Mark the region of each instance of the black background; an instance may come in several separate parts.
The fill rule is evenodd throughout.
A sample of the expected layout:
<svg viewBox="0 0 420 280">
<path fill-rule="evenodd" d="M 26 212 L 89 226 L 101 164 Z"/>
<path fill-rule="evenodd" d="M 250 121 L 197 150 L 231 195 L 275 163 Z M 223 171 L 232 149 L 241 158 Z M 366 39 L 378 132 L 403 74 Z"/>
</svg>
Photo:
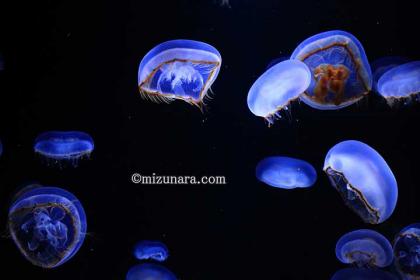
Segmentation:
<svg viewBox="0 0 420 280">
<path fill-rule="evenodd" d="M 249 88 L 272 59 L 289 54 L 305 38 L 325 30 L 340 29 L 353 33 L 363 44 L 370 61 L 388 55 L 400 55 L 419 60 L 417 10 L 407 2 L 335 1 L 280 1 L 232 0 L 229 7 L 219 5 L 216 0 L 153 1 L 42 1 L 3 3 L 0 12 L 0 51 L 4 56 L 6 70 L 0 74 L 0 133 L 5 152 L 0 159 L 0 220 L 3 231 L 0 247 L 2 273 L 8 279 L 77 279 L 123 279 L 129 268 L 136 263 L 131 251 L 134 243 L 142 239 L 162 240 L 169 247 L 171 256 L 165 264 L 181 279 L 329 279 L 336 270 L 346 267 L 336 260 L 334 250 L 337 239 L 347 231 L 363 228 L 374 228 L 390 239 L 404 226 L 419 221 L 419 137 L 420 104 L 392 109 L 373 93 L 357 104 L 339 111 L 319 111 L 297 103 L 293 105 L 291 119 L 276 122 L 271 128 L 247 109 L 246 98 Z M 87 211 L 89 233 L 79 253 L 63 266 L 49 271 L 34 267 L 22 257 L 8 236 L 6 227 L 8 204 L 16 188 L 33 181 L 66 188 L 79 198 Z M 203 115 L 198 109 L 180 101 L 169 104 L 156 104 L 140 99 L 137 88 L 138 64 L 145 53 L 160 42 L 178 38 L 194 39 L 210 43 L 220 51 L 223 61 L 221 72 L 213 87 L 215 94 Z M 397 208 L 389 220 L 377 226 L 366 225 L 345 206 L 322 172 L 324 156 L 334 144 L 347 139 L 361 140 L 380 152 L 393 170 L 399 184 L 399 198 Z M 81 130 L 92 134 L 96 147 L 90 160 L 82 162 L 77 169 L 56 169 L 45 166 L 32 152 L 33 139 L 45 130 Z M 269 155 L 284 155 L 305 159 L 316 167 L 319 179 L 313 188 L 289 191 L 267 187 L 255 179 L 254 170 L 258 161 Z M 165 175 L 226 175 L 227 186 L 144 186 L 131 183 L 130 178 L 133 172 L 149 175 L 155 173 Z"/>
</svg>

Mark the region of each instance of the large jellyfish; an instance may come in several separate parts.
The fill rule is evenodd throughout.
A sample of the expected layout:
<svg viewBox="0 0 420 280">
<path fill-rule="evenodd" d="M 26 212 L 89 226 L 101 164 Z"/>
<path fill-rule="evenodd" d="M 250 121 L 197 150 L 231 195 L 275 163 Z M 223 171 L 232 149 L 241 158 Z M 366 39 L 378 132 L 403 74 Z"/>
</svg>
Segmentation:
<svg viewBox="0 0 420 280">
<path fill-rule="evenodd" d="M 285 189 L 304 188 L 312 186 L 315 182 L 317 178 L 317 173 L 313 166 L 305 161 L 288 157 L 283 157 L 277 156 L 275 157 L 268 157 L 259 162 L 256 169 L 256 175 L 259 180 L 271 186 Z"/>
<path fill-rule="evenodd" d="M 206 96 L 211 86 L 217 77 L 222 62 L 220 53 L 212 46 L 203 42 L 188 40 L 172 40 L 160 44 L 147 53 L 140 63 L 138 74 L 138 86 L 142 96 L 156 102 L 162 101 L 167 102 L 177 99 L 183 100 L 191 104 L 201 107 L 203 100 Z"/>
<path fill-rule="evenodd" d="M 343 263 L 354 264 L 360 267 L 385 267 L 390 265 L 393 260 L 393 253 L 391 245 L 387 239 L 376 231 L 366 229 L 362 229 L 347 233 L 340 238 L 337 243 L 335 252 L 338 259 Z"/>
<path fill-rule="evenodd" d="M 248 107 L 253 114 L 265 118 L 269 124 L 273 123 L 276 117 L 281 117 L 278 112 L 281 110 L 288 110 L 289 103 L 299 97 L 309 86 L 311 78 L 311 74 L 307 66 L 303 63 L 297 60 L 285 60 L 271 67 L 256 80 L 249 91 L 247 99 Z"/>
<path fill-rule="evenodd" d="M 161 262 L 165 261 L 168 257 L 169 255 L 169 251 L 165 244 L 159 241 L 154 241 L 144 240 L 137 243 L 134 248 L 134 254 L 137 259 L 141 260 L 152 259 Z"/>
<path fill-rule="evenodd" d="M 339 143 L 330 149 L 325 159 L 324 166 L 324 170 L 328 176 L 332 184 L 338 191 L 347 205 L 362 218 L 364 222 L 374 224 L 380 223 L 388 219 L 393 212 L 397 203 L 398 189 L 396 180 L 389 166 L 377 151 L 360 141 L 349 140 Z"/>
<path fill-rule="evenodd" d="M 61 265 L 73 257 L 80 248 L 84 240 L 87 228 L 86 216 L 83 207 L 77 198 L 69 192 L 63 189 L 55 187 L 45 187 L 37 185 L 31 185 L 18 193 L 9 209 L 8 224 L 11 236 L 18 248 L 25 258 L 33 264 L 45 268 L 53 268 Z"/>
<path fill-rule="evenodd" d="M 129 270 L 126 277 L 126 280 L 175 280 L 177 279 L 175 275 L 169 270 L 163 266 L 155 264 L 146 263 L 144 264 L 136 265 Z"/>
<path fill-rule="evenodd" d="M 291 55 L 291 59 L 296 59 L 304 62 L 309 68 L 312 74 L 311 83 L 307 90 L 299 98 L 308 105 L 314 108 L 324 110 L 339 109 L 350 105 L 358 101 L 371 90 L 372 84 L 372 78 L 371 69 L 369 64 L 363 47 L 356 37 L 347 32 L 335 30 L 321 33 L 313 36 L 303 41 L 295 50 Z"/>
<path fill-rule="evenodd" d="M 383 57 L 376 60 L 371 63 L 372 72 L 373 76 L 373 88 L 377 93 L 377 84 L 381 76 L 388 71 L 393 68 L 402 64 L 409 62 L 407 58 L 399 56 L 386 56 L 388 57 Z"/>
<path fill-rule="evenodd" d="M 393 245 L 395 259 L 395 263 L 398 270 L 404 277 L 404 279 L 420 279 L 420 225 L 419 223 L 413 224 L 406 227 L 398 233 L 394 240 L 394 247 Z"/>
</svg>

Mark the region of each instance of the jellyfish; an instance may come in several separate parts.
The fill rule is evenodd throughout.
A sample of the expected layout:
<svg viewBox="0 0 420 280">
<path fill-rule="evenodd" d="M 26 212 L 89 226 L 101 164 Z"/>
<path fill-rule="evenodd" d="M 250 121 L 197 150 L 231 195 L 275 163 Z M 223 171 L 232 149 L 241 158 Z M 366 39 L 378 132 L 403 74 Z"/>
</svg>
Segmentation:
<svg viewBox="0 0 420 280">
<path fill-rule="evenodd" d="M 331 279 L 332 280 L 398 280 L 398 278 L 392 274 L 378 269 L 358 268 L 346 268 L 340 270 L 335 273 Z"/>
<path fill-rule="evenodd" d="M 356 37 L 349 33 L 342 31 L 335 30 L 321 33 L 313 36 L 305 40 L 299 45 L 291 55 L 291 59 L 296 59 L 304 62 L 309 68 L 312 74 L 310 87 L 299 97 L 303 102 L 314 108 L 324 110 L 330 110 L 339 109 L 350 105 L 358 101 L 371 91 L 372 83 L 372 78 L 371 69 L 369 64 L 363 47 Z"/>
<path fill-rule="evenodd" d="M 350 264 L 354 264 L 359 267 L 387 267 L 393 262 L 393 253 L 391 245 L 387 239 L 379 233 L 375 231 L 366 229 L 362 229 L 347 233 L 338 240 L 335 251 L 337 258 L 343 263 Z"/>
<path fill-rule="evenodd" d="M 402 64 L 409 62 L 407 58 L 399 56 L 386 56 L 388 57 L 383 57 L 378 59 L 371 63 L 372 72 L 373 76 L 373 88 L 377 93 L 377 85 L 378 81 L 382 75 L 391 69 Z"/>
<path fill-rule="evenodd" d="M 408 63 L 402 64 L 391 69 L 384 73 L 380 78 L 377 85 L 377 90 L 380 95 L 385 98 L 387 102 L 391 105 L 398 101 L 404 101 L 412 99 L 419 99 L 420 87 L 420 61 L 414 61 Z"/>
<path fill-rule="evenodd" d="M 141 96 L 156 102 L 169 102 L 178 99 L 183 100 L 191 104 L 196 105 L 201 108 L 203 101 L 207 95 L 210 88 L 218 75 L 222 62 L 220 53 L 212 46 L 203 42 L 188 40 L 172 40 L 160 44 L 147 53 L 140 63 L 138 74 L 138 85 Z"/>
<path fill-rule="evenodd" d="M 271 67 L 256 80 L 249 91 L 247 99 L 248 107 L 253 114 L 265 118 L 271 126 L 276 117 L 281 118 L 279 111 L 289 109 L 288 107 L 291 102 L 299 97 L 309 86 L 311 78 L 311 74 L 309 68 L 303 63 L 297 60 L 285 60 Z"/>
<path fill-rule="evenodd" d="M 394 240 L 394 246 L 393 246 L 395 261 L 396 266 L 399 272 L 403 275 L 405 279 L 420 279 L 420 224 L 416 223 L 408 226 L 401 230 L 398 234 Z"/>
<path fill-rule="evenodd" d="M 307 162 L 302 160 L 288 157 L 274 156 L 265 158 L 259 162 L 256 168 L 256 177 L 261 181 L 271 186 L 284 189 L 305 188 L 312 186 L 315 182 L 317 178 L 317 173 L 313 166 Z"/>
<path fill-rule="evenodd" d="M 144 240 L 139 242 L 135 245 L 134 252 L 135 257 L 140 260 L 152 259 L 161 262 L 165 261 L 168 257 L 169 255 L 169 251 L 165 244 L 161 242 L 157 241 L 152 241 Z"/>
<path fill-rule="evenodd" d="M 36 185 L 31 185 L 17 193 L 14 200 L 9 209 L 8 220 L 8 225 L 11 236 L 18 248 L 25 258 L 33 264 L 45 268 L 52 268 L 60 266 L 72 258 L 79 250 L 84 240 L 87 227 L 86 215 L 82 206 L 78 199 L 71 193 L 61 188 Z"/>
<path fill-rule="evenodd" d="M 79 160 L 85 157 L 89 157 L 94 148 L 94 142 L 90 135 L 84 132 L 76 131 L 51 131 L 40 134 L 35 140 L 34 147 L 35 153 L 39 154 L 49 162 L 56 163 L 61 166 L 62 163 L 69 162 L 74 166 L 78 165 Z"/>
<path fill-rule="evenodd" d="M 132 267 L 128 272 L 126 278 L 126 280 L 175 280 L 177 279 L 175 275 L 169 270 L 163 266 L 155 264 L 145 263 L 143 264 L 137 265 Z"/>
<path fill-rule="evenodd" d="M 397 203 L 398 189 L 396 180 L 389 166 L 377 151 L 362 142 L 353 140 L 349 140 L 338 143 L 330 149 L 325 159 L 323 170 L 328 176 L 332 184 L 341 195 L 346 205 L 359 215 L 364 222 L 374 224 L 381 223 L 388 219 L 393 212 Z"/>
</svg>

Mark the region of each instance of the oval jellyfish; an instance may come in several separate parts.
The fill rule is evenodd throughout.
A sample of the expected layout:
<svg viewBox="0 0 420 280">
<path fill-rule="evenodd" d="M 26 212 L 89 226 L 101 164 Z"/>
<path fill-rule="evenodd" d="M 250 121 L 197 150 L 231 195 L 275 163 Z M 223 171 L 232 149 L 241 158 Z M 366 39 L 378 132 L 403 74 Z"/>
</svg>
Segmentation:
<svg viewBox="0 0 420 280">
<path fill-rule="evenodd" d="M 397 235 L 394 241 L 394 248 L 395 263 L 400 273 L 404 275 L 406 279 L 420 279 L 420 224 L 416 223 L 406 227 Z"/>
<path fill-rule="evenodd" d="M 302 61 L 307 64 L 312 74 L 312 78 L 310 86 L 299 98 L 308 105 L 316 109 L 327 110 L 343 108 L 356 102 L 371 90 L 372 84 L 372 76 L 370 67 L 363 47 L 356 37 L 349 33 L 336 30 L 321 33 L 313 36 L 303 41 L 295 50 L 291 55 L 291 59 L 296 59 Z"/>
<path fill-rule="evenodd" d="M 385 221 L 393 212 L 397 203 L 398 189 L 396 180 L 391 170 L 379 153 L 369 146 L 359 141 L 350 140 L 339 143 L 329 150 L 325 160 L 323 169 L 328 176 L 333 186 L 337 189 L 347 206 L 355 212 L 367 223 L 376 224 Z"/>
<path fill-rule="evenodd" d="M 420 61 L 414 61 L 412 62 L 406 63 L 395 67 L 389 70 L 384 74 L 380 78 L 377 85 L 377 90 L 380 95 L 386 99 L 389 104 L 399 100 L 406 100 L 412 97 L 417 99 L 420 92 Z"/>
<path fill-rule="evenodd" d="M 395 67 L 408 62 L 409 61 L 407 58 L 398 56 L 389 56 L 387 57 L 383 57 L 378 59 L 371 63 L 372 72 L 373 76 L 373 88 L 376 92 L 377 90 L 377 84 L 381 76 L 389 70 Z"/>
<path fill-rule="evenodd" d="M 83 208 L 80 202 L 74 195 L 63 189 L 55 187 L 45 187 L 37 185 L 32 185 L 18 193 L 14 201 L 9 209 L 8 220 L 8 224 L 11 236 L 20 251 L 28 261 L 35 265 L 46 268 L 54 268 L 64 263 L 74 256 L 80 248 L 84 240 L 87 227 L 86 216 Z"/>
<path fill-rule="evenodd" d="M 70 162 L 73 166 L 77 166 L 79 160 L 84 157 L 89 157 L 94 148 L 94 142 L 90 135 L 86 133 L 78 131 L 51 131 L 40 134 L 35 140 L 34 147 L 34 152 L 41 155 L 50 162 L 57 163 Z"/>
<path fill-rule="evenodd" d="M 302 62 L 295 60 L 285 60 L 271 67 L 256 80 L 249 91 L 247 99 L 248 107 L 253 114 L 265 118 L 269 124 L 272 124 L 275 118 L 280 116 L 277 111 L 284 110 L 288 110 L 289 103 L 294 100 L 308 88 L 311 78 L 311 74 L 307 66 Z"/>
<path fill-rule="evenodd" d="M 176 99 L 180 99 L 194 105 L 201 106 L 211 86 L 217 77 L 221 66 L 221 55 L 214 47 L 208 44 L 201 42 L 189 40 L 172 40 L 160 44 L 147 53 L 140 63 L 138 74 L 138 85 L 141 96 L 157 102 L 161 101 L 168 102 Z"/>
<path fill-rule="evenodd" d="M 337 257 L 341 262 L 349 264 L 354 264 L 360 267 L 385 267 L 391 264 L 393 260 L 393 254 L 391 245 L 387 239 L 376 231 L 366 229 L 362 229 L 347 233 L 338 240 L 335 251 Z"/>
<path fill-rule="evenodd" d="M 398 280 L 398 278 L 392 274 L 378 269 L 356 268 L 346 268 L 340 270 L 335 273 L 331 279 L 332 280 Z"/>
<path fill-rule="evenodd" d="M 175 280 L 177 279 L 175 275 L 169 270 L 163 266 L 155 264 L 150 264 L 146 263 L 144 264 L 136 265 L 129 270 L 126 277 L 126 280 Z"/>
<path fill-rule="evenodd" d="M 259 162 L 256 168 L 256 177 L 261 181 L 271 186 L 285 189 L 304 188 L 312 186 L 315 182 L 317 178 L 317 174 L 313 166 L 305 161 L 293 158 L 276 156 L 277 157 L 268 157 Z"/>
<path fill-rule="evenodd" d="M 169 255 L 169 251 L 165 244 L 161 242 L 157 241 L 152 241 L 144 240 L 137 243 L 134 248 L 134 254 L 137 259 L 141 260 L 152 259 L 161 262 L 165 261 L 168 257 Z"/>
</svg>

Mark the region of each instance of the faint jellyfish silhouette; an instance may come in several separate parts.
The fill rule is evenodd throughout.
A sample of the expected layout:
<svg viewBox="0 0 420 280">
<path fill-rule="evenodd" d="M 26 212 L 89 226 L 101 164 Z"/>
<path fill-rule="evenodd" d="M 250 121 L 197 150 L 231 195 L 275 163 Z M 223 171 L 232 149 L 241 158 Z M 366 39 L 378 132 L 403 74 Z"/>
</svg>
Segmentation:
<svg viewBox="0 0 420 280">
<path fill-rule="evenodd" d="M 396 180 L 391 170 L 388 165 L 379 153 L 369 146 L 359 141 L 350 140 L 339 143 L 330 149 L 325 159 L 323 170 L 326 172 L 332 184 L 340 194 L 347 206 L 360 216 L 364 222 L 374 224 L 380 223 L 388 219 L 393 212 L 397 203 L 398 189 Z"/>
<path fill-rule="evenodd" d="M 197 106 L 201 108 L 211 86 L 217 77 L 221 66 L 221 54 L 212 46 L 203 42 L 188 40 L 172 40 L 160 44 L 147 53 L 140 63 L 138 74 L 138 84 L 139 90 L 142 96 L 156 102 L 164 101 L 169 102 L 176 99 L 180 99 Z"/>
<path fill-rule="evenodd" d="M 386 56 L 388 57 L 383 57 L 376 60 L 371 63 L 372 72 L 373 76 L 373 88 L 377 93 L 377 84 L 381 76 L 389 70 L 395 67 L 408 62 L 410 61 L 407 58 L 398 56 Z"/>
<path fill-rule="evenodd" d="M 336 252 L 336 256 L 341 262 L 349 264 L 354 264 L 360 267 L 387 267 L 393 262 L 393 253 L 391 245 L 387 239 L 376 231 L 366 229 L 362 229 L 346 233 L 337 241 L 335 252 Z"/>
<path fill-rule="evenodd" d="M 401 230 L 395 238 L 393 247 L 395 260 L 395 264 L 398 270 L 402 275 L 406 279 L 420 279 L 420 224 L 416 223 L 408 226 Z"/>
<path fill-rule="evenodd" d="M 256 80 L 249 91 L 247 99 L 248 108 L 254 115 L 262 117 L 268 121 L 269 125 L 273 123 L 276 117 L 281 118 L 279 111 L 288 110 L 288 107 L 291 102 L 299 97 L 309 86 L 311 78 L 311 74 L 309 68 L 303 63 L 297 60 L 285 60 L 273 66 L 267 70 Z"/>
<path fill-rule="evenodd" d="M 144 240 L 137 243 L 134 248 L 134 255 L 137 259 L 142 260 L 152 259 L 161 262 L 165 261 L 168 257 L 169 255 L 169 251 L 165 244 L 159 241 L 154 241 Z"/>
<path fill-rule="evenodd" d="M 24 257 L 33 264 L 45 268 L 53 268 L 61 265 L 73 257 L 80 248 L 84 240 L 87 227 L 86 216 L 83 208 L 79 201 L 74 195 L 63 189 L 55 187 L 46 187 L 38 185 L 31 185 L 17 193 L 9 209 L 8 224 L 10 233 L 13 240 Z"/>
<path fill-rule="evenodd" d="M 131 268 L 128 272 L 126 278 L 126 280 L 175 280 L 177 279 L 175 275 L 169 270 L 163 266 L 155 264 L 146 263 L 144 264 L 136 265 Z"/>
<path fill-rule="evenodd" d="M 51 163 L 59 165 L 60 167 L 68 163 L 75 167 L 78 165 L 79 160 L 85 157 L 89 157 L 94 149 L 94 142 L 90 135 L 84 132 L 76 131 L 49 131 L 39 135 L 35 140 L 34 145 L 34 149 L 35 153 L 40 154 L 43 158 L 47 160 L 47 163 Z"/>
<path fill-rule="evenodd" d="M 307 64 L 312 74 L 312 78 L 310 86 L 299 98 L 308 105 L 314 108 L 324 110 L 339 109 L 350 105 L 358 101 L 371 90 L 372 84 L 372 76 L 370 67 L 363 47 L 356 37 L 347 32 L 335 30 L 321 33 L 313 36 L 303 41 L 295 50 L 291 55 L 291 59 L 296 59 L 302 61 Z"/>
<path fill-rule="evenodd" d="M 392 274 L 378 269 L 356 268 L 346 268 L 340 270 L 335 273 L 331 279 L 332 280 L 398 280 L 398 278 Z"/>
<path fill-rule="evenodd" d="M 276 156 L 277 157 L 269 157 L 265 158 L 258 163 L 256 170 L 256 177 L 261 181 L 271 186 L 284 189 L 305 188 L 312 186 L 316 182 L 317 176 L 316 170 L 314 169 L 312 165 L 305 161 L 293 158 Z"/>
</svg>

